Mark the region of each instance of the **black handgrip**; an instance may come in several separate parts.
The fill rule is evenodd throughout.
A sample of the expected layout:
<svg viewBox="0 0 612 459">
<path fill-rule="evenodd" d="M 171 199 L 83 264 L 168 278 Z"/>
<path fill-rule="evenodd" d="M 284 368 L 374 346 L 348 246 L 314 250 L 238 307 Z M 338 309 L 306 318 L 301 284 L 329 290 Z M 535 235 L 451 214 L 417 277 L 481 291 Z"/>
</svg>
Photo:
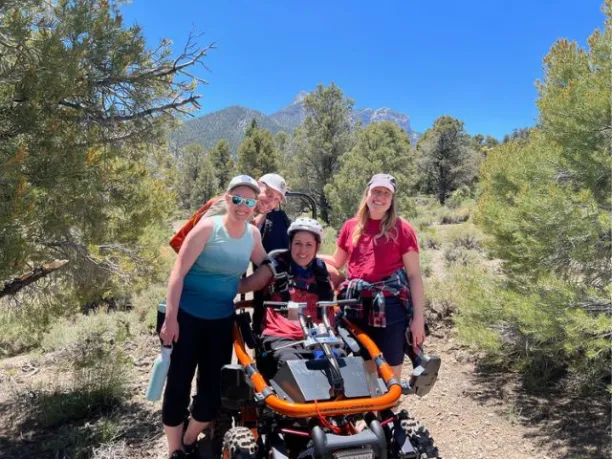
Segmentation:
<svg viewBox="0 0 612 459">
<path fill-rule="evenodd" d="M 165 312 L 160 312 L 162 311 L 157 310 L 156 325 L 156 333 L 160 335 L 161 329 L 165 320 L 165 316 L 166 316 Z"/>
<path fill-rule="evenodd" d="M 288 304 L 288 302 L 270 301 L 264 301 L 263 304 L 266 307 L 272 307 L 287 306 Z"/>
<path fill-rule="evenodd" d="M 338 300 L 337 303 L 340 306 L 345 305 L 349 305 L 360 304 L 360 301 L 357 299 L 345 299 L 343 300 Z"/>
</svg>

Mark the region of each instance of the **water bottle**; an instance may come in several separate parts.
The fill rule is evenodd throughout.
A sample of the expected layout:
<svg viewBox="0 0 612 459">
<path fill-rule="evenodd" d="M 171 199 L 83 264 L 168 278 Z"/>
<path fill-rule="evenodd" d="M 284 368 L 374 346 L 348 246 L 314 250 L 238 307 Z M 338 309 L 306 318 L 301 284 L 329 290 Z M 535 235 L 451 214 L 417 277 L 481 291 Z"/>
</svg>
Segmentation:
<svg viewBox="0 0 612 459">
<path fill-rule="evenodd" d="M 146 393 L 146 399 L 150 401 L 156 401 L 160 399 L 170 364 L 170 359 L 172 350 L 172 346 L 162 346 L 161 351 L 157 358 L 155 359 L 148 387 Z"/>
</svg>

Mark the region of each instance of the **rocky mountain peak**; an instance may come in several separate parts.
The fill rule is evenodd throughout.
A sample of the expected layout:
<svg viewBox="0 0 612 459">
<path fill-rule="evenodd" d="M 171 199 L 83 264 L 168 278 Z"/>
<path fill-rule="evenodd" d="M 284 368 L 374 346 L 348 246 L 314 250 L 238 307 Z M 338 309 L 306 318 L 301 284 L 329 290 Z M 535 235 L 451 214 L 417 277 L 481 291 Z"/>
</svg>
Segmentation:
<svg viewBox="0 0 612 459">
<path fill-rule="evenodd" d="M 306 96 L 310 93 L 307 92 L 302 90 L 297 94 L 292 103 L 292 105 L 301 104 Z"/>
</svg>

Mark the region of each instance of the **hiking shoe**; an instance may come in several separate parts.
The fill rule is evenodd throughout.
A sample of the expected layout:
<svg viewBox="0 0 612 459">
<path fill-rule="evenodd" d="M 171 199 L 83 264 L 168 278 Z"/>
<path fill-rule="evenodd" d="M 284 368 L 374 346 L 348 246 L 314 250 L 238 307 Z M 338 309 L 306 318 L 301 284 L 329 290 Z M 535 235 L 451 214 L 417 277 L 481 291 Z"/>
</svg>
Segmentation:
<svg viewBox="0 0 612 459">
<path fill-rule="evenodd" d="M 170 457 L 170 459 L 185 459 L 189 456 L 186 456 L 185 452 L 184 452 L 181 450 L 175 450 Z"/>
<path fill-rule="evenodd" d="M 183 444 L 184 457 L 187 458 L 197 458 L 198 456 L 198 442 L 196 441 L 190 445 Z"/>
</svg>

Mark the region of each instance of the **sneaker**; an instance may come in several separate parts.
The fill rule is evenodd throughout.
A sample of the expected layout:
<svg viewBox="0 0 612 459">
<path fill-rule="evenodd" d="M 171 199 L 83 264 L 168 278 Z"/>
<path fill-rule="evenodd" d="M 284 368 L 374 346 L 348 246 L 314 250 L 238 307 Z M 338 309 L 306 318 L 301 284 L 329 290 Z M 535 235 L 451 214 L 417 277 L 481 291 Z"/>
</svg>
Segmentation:
<svg viewBox="0 0 612 459">
<path fill-rule="evenodd" d="M 181 450 L 175 450 L 170 457 L 170 459 L 186 459 L 187 457 L 185 453 Z"/>
<path fill-rule="evenodd" d="M 184 457 L 187 458 L 197 458 L 198 456 L 198 444 L 196 440 L 195 442 L 190 445 L 183 444 Z"/>
</svg>

